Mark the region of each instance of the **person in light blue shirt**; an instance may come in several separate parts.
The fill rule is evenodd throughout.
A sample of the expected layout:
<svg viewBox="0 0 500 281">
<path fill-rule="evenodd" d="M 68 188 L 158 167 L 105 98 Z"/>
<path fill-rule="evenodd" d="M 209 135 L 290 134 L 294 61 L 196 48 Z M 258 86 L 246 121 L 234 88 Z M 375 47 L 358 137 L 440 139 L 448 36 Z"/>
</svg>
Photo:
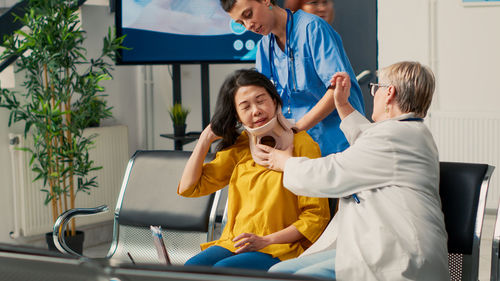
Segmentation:
<svg viewBox="0 0 500 281">
<path fill-rule="evenodd" d="M 319 145 L 323 156 L 345 150 L 349 145 L 339 127 L 340 121 L 333 98 L 333 89 L 329 89 L 331 76 L 337 72 L 345 72 L 349 74 L 352 86 L 349 101 L 355 109 L 364 114 L 364 106 L 361 92 L 348 58 L 343 48 L 341 38 L 327 22 L 317 16 L 299 10 L 294 13 L 281 8 L 275 4 L 275 0 L 221 0 L 222 8 L 237 22 L 242 24 L 250 31 L 264 35 L 257 47 L 256 64 L 257 70 L 271 79 L 277 88 L 283 101 L 283 113 L 286 118 L 295 119 L 298 130 L 306 130 Z"/>
</svg>

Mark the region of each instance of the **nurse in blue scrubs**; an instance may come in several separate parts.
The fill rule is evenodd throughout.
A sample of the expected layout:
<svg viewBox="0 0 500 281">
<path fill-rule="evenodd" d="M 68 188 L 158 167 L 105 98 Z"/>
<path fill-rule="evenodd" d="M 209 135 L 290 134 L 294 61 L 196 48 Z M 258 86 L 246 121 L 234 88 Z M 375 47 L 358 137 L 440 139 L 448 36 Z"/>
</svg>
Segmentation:
<svg viewBox="0 0 500 281">
<path fill-rule="evenodd" d="M 363 98 L 352 68 L 342 45 L 341 38 L 327 22 L 317 16 L 299 10 L 293 13 L 276 5 L 275 0 L 221 0 L 222 8 L 237 22 L 245 26 L 249 30 L 264 36 L 258 45 L 256 60 L 256 68 L 273 81 L 283 101 L 283 113 L 286 118 L 295 119 L 298 130 L 306 130 L 319 145 L 323 156 L 342 151 L 348 147 L 348 143 L 339 127 L 340 119 L 335 107 L 333 96 L 333 89 L 329 88 L 330 84 L 330 78 L 337 72 L 345 72 L 349 74 L 352 86 L 349 101 L 355 109 L 364 114 Z"/>
</svg>

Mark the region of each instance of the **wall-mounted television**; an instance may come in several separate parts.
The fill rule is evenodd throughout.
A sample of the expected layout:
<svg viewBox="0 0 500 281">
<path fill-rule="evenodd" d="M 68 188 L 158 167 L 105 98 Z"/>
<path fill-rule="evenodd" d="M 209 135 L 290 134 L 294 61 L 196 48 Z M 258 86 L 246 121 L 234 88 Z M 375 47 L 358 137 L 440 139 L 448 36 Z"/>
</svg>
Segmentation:
<svg viewBox="0 0 500 281">
<path fill-rule="evenodd" d="M 116 0 L 116 24 L 118 36 L 126 35 L 123 45 L 132 49 L 120 51 L 119 64 L 160 64 L 183 63 L 220 63 L 251 62 L 255 61 L 256 46 L 261 36 L 248 31 L 241 25 L 233 21 L 229 16 L 220 6 L 219 0 Z"/>
</svg>

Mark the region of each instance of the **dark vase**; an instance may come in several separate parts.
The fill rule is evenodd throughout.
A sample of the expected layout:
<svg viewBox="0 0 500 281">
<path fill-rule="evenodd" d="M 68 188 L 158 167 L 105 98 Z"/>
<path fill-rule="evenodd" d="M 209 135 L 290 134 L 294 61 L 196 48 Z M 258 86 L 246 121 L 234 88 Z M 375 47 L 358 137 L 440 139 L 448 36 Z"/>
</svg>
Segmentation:
<svg viewBox="0 0 500 281">
<path fill-rule="evenodd" d="M 174 136 L 180 137 L 185 136 L 186 126 L 186 124 L 180 125 L 178 125 L 174 124 Z"/>
<path fill-rule="evenodd" d="M 70 249 L 81 255 L 83 252 L 84 232 L 82 231 L 78 231 L 77 229 L 75 236 L 65 236 L 65 240 Z M 58 249 L 55 246 L 53 240 L 53 234 L 52 232 L 48 232 L 47 234 L 46 232 L 46 241 L 48 245 L 48 249 L 52 251 L 57 251 L 58 253 Z"/>
</svg>

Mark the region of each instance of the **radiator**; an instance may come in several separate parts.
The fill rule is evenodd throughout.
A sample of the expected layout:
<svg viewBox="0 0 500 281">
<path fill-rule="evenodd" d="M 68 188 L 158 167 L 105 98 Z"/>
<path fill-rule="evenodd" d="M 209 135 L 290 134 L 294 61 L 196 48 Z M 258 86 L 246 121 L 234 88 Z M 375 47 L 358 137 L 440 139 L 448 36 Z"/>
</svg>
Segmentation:
<svg viewBox="0 0 500 281">
<path fill-rule="evenodd" d="M 496 210 L 500 196 L 500 178 L 498 175 L 500 172 L 500 113 L 493 112 L 491 113 L 450 112 L 433 112 L 430 116 L 428 124 L 432 132 L 438 148 L 440 156 L 440 161 L 471 162 L 476 163 L 485 163 L 496 167 L 491 178 L 486 208 L 489 210 Z"/>
<path fill-rule="evenodd" d="M 125 169 L 129 159 L 128 150 L 128 132 L 126 126 L 111 126 L 86 129 L 84 135 L 99 134 L 94 140 L 94 146 L 89 152 L 90 157 L 94 162 L 96 166 L 102 166 L 102 170 L 94 171 L 88 176 L 97 176 L 98 188 L 91 188 L 90 195 L 82 192 L 77 193 L 75 205 L 77 208 L 92 207 L 105 204 L 112 210 L 103 214 L 77 218 L 76 225 L 80 226 L 113 220 L 113 214 L 120 189 Z M 11 237 L 29 236 L 42 234 L 51 231 L 53 224 L 50 205 L 43 205 L 45 194 L 40 191 L 44 180 L 33 182 L 35 175 L 29 166 L 31 154 L 15 149 L 19 147 L 26 147 L 32 144 L 30 138 L 24 139 L 23 135 L 9 134 L 13 182 L 13 205 L 14 229 L 11 233 Z"/>
</svg>

